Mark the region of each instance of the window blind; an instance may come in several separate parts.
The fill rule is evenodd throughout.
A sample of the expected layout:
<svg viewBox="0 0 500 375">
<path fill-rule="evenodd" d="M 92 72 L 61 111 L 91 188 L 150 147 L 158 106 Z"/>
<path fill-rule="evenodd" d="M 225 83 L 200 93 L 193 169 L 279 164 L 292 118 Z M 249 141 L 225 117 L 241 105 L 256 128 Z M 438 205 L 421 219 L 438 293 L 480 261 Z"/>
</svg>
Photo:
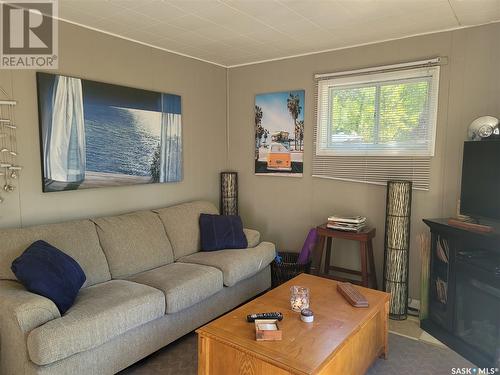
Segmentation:
<svg viewBox="0 0 500 375">
<path fill-rule="evenodd" d="M 341 73 L 323 74 L 315 76 L 315 106 L 316 124 L 314 132 L 313 176 L 318 177 L 385 185 L 388 180 L 395 179 L 411 180 L 415 189 L 428 190 L 430 186 L 430 164 L 434 149 L 435 127 L 439 68 L 427 65 L 411 68 L 399 67 L 393 71 L 381 71 L 384 67 L 379 68 L 376 72 L 364 71 L 361 75 L 351 74 L 343 77 Z"/>
</svg>

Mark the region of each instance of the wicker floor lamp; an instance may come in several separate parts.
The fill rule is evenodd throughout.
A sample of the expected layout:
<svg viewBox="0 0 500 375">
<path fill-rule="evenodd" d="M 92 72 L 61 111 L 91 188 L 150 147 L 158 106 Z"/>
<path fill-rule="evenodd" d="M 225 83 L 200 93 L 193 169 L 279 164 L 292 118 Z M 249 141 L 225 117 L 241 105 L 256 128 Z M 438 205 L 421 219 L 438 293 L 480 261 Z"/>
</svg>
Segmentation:
<svg viewBox="0 0 500 375">
<path fill-rule="evenodd" d="M 409 258 L 410 234 L 410 222 L 412 190 L 412 181 L 388 181 L 387 188 L 384 262 L 384 274 L 383 278 L 385 291 L 391 293 L 391 299 L 389 311 L 390 318 L 396 320 L 403 320 L 407 318 L 408 296 L 408 280 Z"/>
<path fill-rule="evenodd" d="M 231 172 L 221 172 L 220 177 L 220 215 L 238 215 L 238 176 L 237 172 Z"/>
</svg>

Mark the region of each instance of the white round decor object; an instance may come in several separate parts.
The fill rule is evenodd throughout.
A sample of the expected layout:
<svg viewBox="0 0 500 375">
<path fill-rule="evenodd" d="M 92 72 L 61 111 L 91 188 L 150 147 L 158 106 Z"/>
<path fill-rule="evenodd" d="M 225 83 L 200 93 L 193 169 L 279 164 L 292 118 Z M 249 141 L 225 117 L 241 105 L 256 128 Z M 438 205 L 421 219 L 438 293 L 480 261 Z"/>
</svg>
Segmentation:
<svg viewBox="0 0 500 375">
<path fill-rule="evenodd" d="M 301 319 L 303 322 L 310 323 L 314 321 L 314 314 L 311 309 L 306 308 L 301 310 Z"/>
<path fill-rule="evenodd" d="M 468 136 L 470 140 L 479 140 L 491 136 L 494 132 L 498 131 L 499 119 L 495 117 L 491 116 L 483 116 L 474 120 L 470 125 L 468 129 Z"/>
</svg>

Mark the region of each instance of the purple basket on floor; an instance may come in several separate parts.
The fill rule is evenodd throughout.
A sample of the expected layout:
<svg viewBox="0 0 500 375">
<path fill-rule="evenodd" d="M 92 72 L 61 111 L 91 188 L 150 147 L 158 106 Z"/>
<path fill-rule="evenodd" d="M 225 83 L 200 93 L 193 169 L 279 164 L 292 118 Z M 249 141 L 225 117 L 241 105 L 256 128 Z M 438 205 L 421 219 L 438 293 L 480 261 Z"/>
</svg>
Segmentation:
<svg viewBox="0 0 500 375">
<path fill-rule="evenodd" d="M 278 252 L 279 256 L 280 256 L 282 260 L 279 264 L 275 259 L 271 264 L 272 283 L 272 287 L 276 287 L 302 273 L 310 273 L 311 260 L 307 263 L 303 264 L 298 264 L 297 261 L 300 253 L 290 252 Z"/>
</svg>

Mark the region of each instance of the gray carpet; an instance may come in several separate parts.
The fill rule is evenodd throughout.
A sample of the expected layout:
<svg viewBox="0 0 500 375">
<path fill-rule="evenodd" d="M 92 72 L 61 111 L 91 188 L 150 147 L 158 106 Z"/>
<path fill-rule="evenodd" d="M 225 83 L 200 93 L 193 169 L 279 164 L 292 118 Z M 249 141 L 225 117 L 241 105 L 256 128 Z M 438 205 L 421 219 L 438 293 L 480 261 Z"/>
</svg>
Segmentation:
<svg viewBox="0 0 500 375">
<path fill-rule="evenodd" d="M 393 334 L 389 334 L 389 358 L 386 360 L 378 359 L 367 374 L 372 375 L 382 374 L 387 375 L 411 375 L 420 374 L 424 375 L 451 374 L 451 367 L 476 367 L 450 349 L 439 347 Z M 120 373 L 120 375 L 197 375 L 197 342 L 195 333 L 191 333 Z"/>
</svg>

